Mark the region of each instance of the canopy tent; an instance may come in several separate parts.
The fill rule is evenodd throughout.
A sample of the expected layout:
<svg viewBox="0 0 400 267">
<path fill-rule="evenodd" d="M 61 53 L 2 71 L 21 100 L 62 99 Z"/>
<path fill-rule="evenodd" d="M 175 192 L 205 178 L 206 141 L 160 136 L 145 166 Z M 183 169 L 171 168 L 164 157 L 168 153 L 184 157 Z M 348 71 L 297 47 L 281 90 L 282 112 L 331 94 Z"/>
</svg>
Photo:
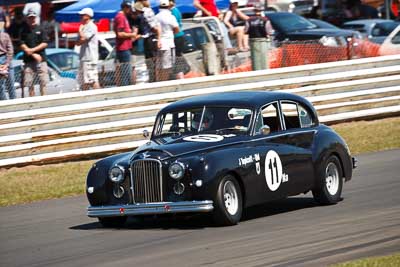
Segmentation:
<svg viewBox="0 0 400 267">
<path fill-rule="evenodd" d="M 103 18 L 114 18 L 116 14 L 120 9 L 121 0 L 80 0 L 75 3 L 68 6 L 56 12 L 56 20 L 62 22 L 75 22 L 79 21 L 78 12 L 82 9 L 86 7 L 91 7 L 94 11 L 94 18 L 97 20 Z M 194 13 L 198 10 L 193 6 L 193 0 L 176 0 L 176 5 L 182 14 Z M 216 0 L 218 8 L 223 9 L 227 8 L 229 5 L 229 0 Z M 155 12 L 158 12 L 159 0 L 150 0 L 151 6 Z"/>
</svg>

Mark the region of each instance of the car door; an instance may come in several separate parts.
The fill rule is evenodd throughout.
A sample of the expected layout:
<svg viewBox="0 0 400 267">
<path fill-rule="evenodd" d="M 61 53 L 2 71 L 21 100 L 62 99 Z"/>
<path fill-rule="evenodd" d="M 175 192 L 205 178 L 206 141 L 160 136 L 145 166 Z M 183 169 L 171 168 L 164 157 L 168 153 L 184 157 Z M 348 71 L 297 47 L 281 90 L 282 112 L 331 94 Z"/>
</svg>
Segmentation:
<svg viewBox="0 0 400 267">
<path fill-rule="evenodd" d="M 290 178 L 288 183 L 287 194 L 290 195 L 295 195 L 307 191 L 312 187 L 314 174 L 312 160 L 312 145 L 316 131 L 315 126 L 315 118 L 312 117 L 313 112 L 305 105 L 294 101 L 285 100 L 280 102 L 281 119 L 284 125 L 285 135 L 282 141 L 290 152 L 290 154 L 287 159 L 287 174 Z"/>
<path fill-rule="evenodd" d="M 283 142 L 286 138 L 283 124 L 280 117 L 279 102 L 275 101 L 266 105 L 259 111 L 254 125 L 253 136 L 253 140 L 249 148 L 252 153 L 255 160 L 255 167 L 249 178 L 247 197 L 248 204 L 252 205 L 284 197 L 288 194 L 287 183 L 287 171 L 291 153 L 290 147 Z"/>
<path fill-rule="evenodd" d="M 256 167 L 250 180 L 251 187 L 247 193 L 250 203 L 255 204 L 301 193 L 308 190 L 312 186 L 313 174 L 311 152 L 311 147 L 314 131 L 305 126 L 311 125 L 312 119 L 308 116 L 309 112 L 304 113 L 302 106 L 300 112 L 297 103 L 289 102 L 283 102 L 282 107 L 279 102 L 273 102 L 264 106 L 259 113 L 255 123 L 254 132 L 254 138 L 251 148 L 255 156 L 260 161 L 255 163 Z M 295 116 L 297 116 L 298 123 L 294 126 L 295 120 Z M 285 123 L 285 116 L 287 116 L 287 126 Z M 304 116 L 300 119 L 300 113 Z M 302 124 L 306 127 L 301 128 Z"/>
</svg>

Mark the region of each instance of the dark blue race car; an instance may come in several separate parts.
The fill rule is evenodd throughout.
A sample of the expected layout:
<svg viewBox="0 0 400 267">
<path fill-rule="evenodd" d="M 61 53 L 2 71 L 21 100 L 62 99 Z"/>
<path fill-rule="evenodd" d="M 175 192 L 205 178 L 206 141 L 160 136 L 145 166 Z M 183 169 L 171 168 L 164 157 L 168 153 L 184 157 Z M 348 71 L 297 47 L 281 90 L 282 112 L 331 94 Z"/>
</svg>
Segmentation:
<svg viewBox="0 0 400 267">
<path fill-rule="evenodd" d="M 160 111 L 157 115 L 151 138 L 146 144 L 132 152 L 115 155 L 99 161 L 92 166 L 87 178 L 87 195 L 90 205 L 87 212 L 89 217 L 97 217 L 104 226 L 121 226 L 129 216 L 176 213 L 211 213 L 216 223 L 223 225 L 232 225 L 239 222 L 244 208 L 258 204 L 307 192 L 311 190 L 317 202 L 323 204 L 336 204 L 341 198 L 343 182 L 350 180 L 356 163 L 343 139 L 330 128 L 319 123 L 315 109 L 306 99 L 292 94 L 273 92 L 238 92 L 214 94 L 190 98 L 171 104 Z"/>
</svg>

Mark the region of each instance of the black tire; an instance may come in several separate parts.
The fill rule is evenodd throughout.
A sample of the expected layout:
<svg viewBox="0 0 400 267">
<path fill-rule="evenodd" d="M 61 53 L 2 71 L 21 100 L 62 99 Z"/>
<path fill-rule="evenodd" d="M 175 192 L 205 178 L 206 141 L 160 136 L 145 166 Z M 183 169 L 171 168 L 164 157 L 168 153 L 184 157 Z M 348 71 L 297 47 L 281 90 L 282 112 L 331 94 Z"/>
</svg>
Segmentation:
<svg viewBox="0 0 400 267">
<path fill-rule="evenodd" d="M 236 225 L 240 221 L 242 214 L 243 207 L 243 203 L 241 189 L 236 179 L 231 175 L 226 175 L 219 182 L 214 202 L 213 221 L 218 225 L 225 226 Z M 228 204 L 231 203 L 231 205 Z"/>
<path fill-rule="evenodd" d="M 118 228 L 123 227 L 127 220 L 127 218 L 126 216 L 122 216 L 120 217 L 99 217 L 98 219 L 101 225 L 105 228 Z"/>
<path fill-rule="evenodd" d="M 318 169 L 316 176 L 316 186 L 312 191 L 315 201 L 323 205 L 328 205 L 335 204 L 341 200 L 341 196 L 343 184 L 343 174 L 341 166 L 339 159 L 335 156 L 331 155 Z"/>
</svg>

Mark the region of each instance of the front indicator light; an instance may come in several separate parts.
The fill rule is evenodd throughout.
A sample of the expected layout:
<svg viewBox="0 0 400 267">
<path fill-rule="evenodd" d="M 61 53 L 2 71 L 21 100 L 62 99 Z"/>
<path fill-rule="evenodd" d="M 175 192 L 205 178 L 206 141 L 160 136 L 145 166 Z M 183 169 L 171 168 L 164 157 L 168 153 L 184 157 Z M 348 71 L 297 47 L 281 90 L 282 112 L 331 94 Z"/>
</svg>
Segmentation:
<svg viewBox="0 0 400 267">
<path fill-rule="evenodd" d="M 185 187 L 183 183 L 179 183 L 179 182 L 175 184 L 173 188 L 175 194 L 179 195 L 183 194 L 183 193 L 185 189 Z"/>
<path fill-rule="evenodd" d="M 121 186 L 114 186 L 113 193 L 114 197 L 118 198 L 118 199 L 122 198 L 125 192 L 124 188 Z"/>
</svg>

